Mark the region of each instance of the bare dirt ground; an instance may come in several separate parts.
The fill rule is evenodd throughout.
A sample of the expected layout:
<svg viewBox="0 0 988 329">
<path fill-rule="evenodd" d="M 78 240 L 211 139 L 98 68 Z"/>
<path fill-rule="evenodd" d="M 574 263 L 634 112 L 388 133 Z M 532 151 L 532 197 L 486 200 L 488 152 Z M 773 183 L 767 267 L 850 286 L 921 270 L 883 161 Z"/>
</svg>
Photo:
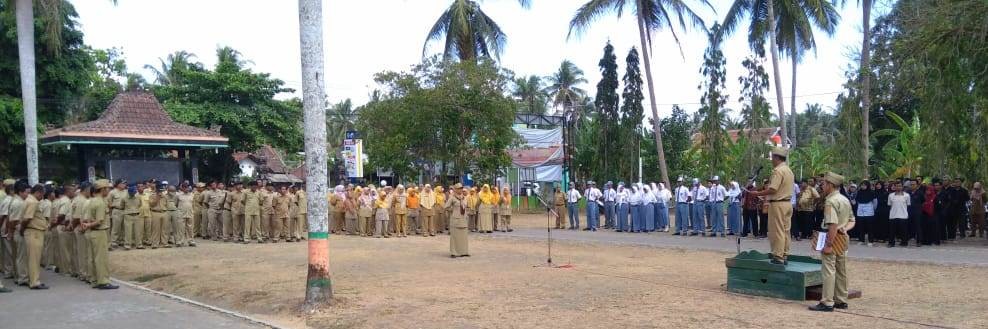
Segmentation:
<svg viewBox="0 0 988 329">
<path fill-rule="evenodd" d="M 864 291 L 864 298 L 852 300 L 850 312 L 825 314 L 807 312 L 806 306 L 813 304 L 731 294 L 725 291 L 726 271 L 723 260 L 728 253 L 570 242 L 553 243 L 553 257 L 556 264 L 572 264 L 572 268 L 545 268 L 545 242 L 525 239 L 470 235 L 471 258 L 448 258 L 448 236 L 381 239 L 331 236 L 331 261 L 336 304 L 310 316 L 296 311 L 303 296 L 306 271 L 306 243 L 252 244 L 244 245 L 203 242 L 196 248 L 111 252 L 112 276 L 160 290 L 249 314 L 287 327 L 336 328 L 787 328 L 918 328 L 927 325 L 958 328 L 988 328 L 988 268 L 913 264 L 853 260 L 849 262 L 851 287 Z M 540 227 L 546 218 L 537 214 L 516 217 L 517 226 Z"/>
</svg>

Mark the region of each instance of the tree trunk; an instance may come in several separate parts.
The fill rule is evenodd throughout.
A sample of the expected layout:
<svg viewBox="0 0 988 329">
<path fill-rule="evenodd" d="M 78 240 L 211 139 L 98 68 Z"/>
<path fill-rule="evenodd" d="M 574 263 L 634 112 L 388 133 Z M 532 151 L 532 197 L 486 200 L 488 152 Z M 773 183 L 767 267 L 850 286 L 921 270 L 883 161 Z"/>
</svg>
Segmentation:
<svg viewBox="0 0 988 329">
<path fill-rule="evenodd" d="M 27 175 L 29 183 L 33 185 L 38 183 L 38 160 L 36 94 L 35 53 L 35 38 L 33 14 L 33 0 L 16 0 L 15 7 L 20 76 L 20 80 L 22 95 L 26 152 L 27 160 Z"/>
<path fill-rule="evenodd" d="M 781 133 L 783 145 L 789 137 L 785 118 L 784 100 L 781 88 L 781 80 L 778 59 L 778 50 L 776 36 L 776 25 L 773 1 L 766 1 L 768 9 L 769 33 L 770 38 L 769 42 L 770 46 L 771 58 L 774 75 L 774 83 L 775 87 Z"/>
<path fill-rule="evenodd" d="M 791 127 L 792 135 L 791 139 L 792 147 L 795 148 L 797 140 L 796 137 L 798 130 L 797 126 L 796 107 L 796 98 L 797 76 L 797 71 L 798 63 L 796 54 L 793 54 L 792 63 L 792 73 L 790 106 L 791 118 Z"/>
<path fill-rule="evenodd" d="M 645 34 L 645 27 L 643 18 L 639 13 L 638 20 L 638 24 L 642 54 L 648 88 L 653 124 L 653 133 L 656 144 L 656 148 L 662 180 L 666 186 L 672 186 L 670 183 L 662 138 L 660 119 L 658 116 L 652 75 L 650 63 L 650 55 Z"/>
<path fill-rule="evenodd" d="M 872 0 L 862 0 L 862 5 L 863 15 L 862 19 L 863 35 L 859 72 L 861 80 L 862 114 L 862 163 L 863 175 L 862 177 L 866 179 L 870 177 L 869 172 L 870 141 L 869 134 L 870 129 L 869 118 L 871 104 L 870 95 L 870 88 L 871 84 L 870 77 L 871 73 L 870 64 L 870 17 Z"/>
<path fill-rule="evenodd" d="M 306 168 L 306 187 L 308 206 L 308 270 L 306 284 L 304 305 L 307 311 L 313 311 L 323 305 L 331 304 L 333 296 L 329 262 L 328 227 L 327 173 L 326 124 L 324 105 L 324 69 L 322 0 L 299 0 L 299 16 L 304 124 L 304 141 Z"/>
</svg>

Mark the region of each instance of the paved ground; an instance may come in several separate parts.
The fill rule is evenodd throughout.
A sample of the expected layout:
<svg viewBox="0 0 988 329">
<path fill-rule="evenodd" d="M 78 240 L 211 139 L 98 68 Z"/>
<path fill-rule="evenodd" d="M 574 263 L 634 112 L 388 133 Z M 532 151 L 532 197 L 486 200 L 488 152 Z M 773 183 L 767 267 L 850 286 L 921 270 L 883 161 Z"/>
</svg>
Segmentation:
<svg viewBox="0 0 988 329">
<path fill-rule="evenodd" d="M 849 252 L 849 257 L 861 259 L 958 265 L 988 266 L 988 244 L 981 242 L 966 242 L 931 247 L 925 246 L 918 248 L 914 246 L 906 248 L 888 248 L 880 243 L 873 247 L 852 245 Z M 600 230 L 596 232 L 564 230 L 552 230 L 553 240 L 578 241 L 609 244 L 623 244 L 697 250 L 725 251 L 729 252 L 738 250 L 737 239 L 732 236 L 725 238 L 712 238 L 696 236 L 690 237 L 673 236 L 669 233 L 619 233 L 608 230 Z M 501 236 L 544 240 L 548 237 L 545 229 L 520 228 L 508 233 L 496 233 L 495 236 Z M 755 249 L 767 253 L 769 249 L 768 239 L 758 239 L 742 238 L 741 250 Z M 799 255 L 819 255 L 811 251 L 809 239 L 799 242 L 793 241 L 791 253 Z"/>
<path fill-rule="evenodd" d="M 136 289 L 122 286 L 117 290 L 105 291 L 95 290 L 75 279 L 65 277 L 45 271 L 41 280 L 52 288 L 44 291 L 32 291 L 24 287 L 14 286 L 12 280 L 3 280 L 4 286 L 13 289 L 12 293 L 0 294 L 0 327 L 24 329 L 123 328 L 129 329 L 200 328 L 204 329 L 219 328 L 267 328 L 244 320 Z"/>
</svg>

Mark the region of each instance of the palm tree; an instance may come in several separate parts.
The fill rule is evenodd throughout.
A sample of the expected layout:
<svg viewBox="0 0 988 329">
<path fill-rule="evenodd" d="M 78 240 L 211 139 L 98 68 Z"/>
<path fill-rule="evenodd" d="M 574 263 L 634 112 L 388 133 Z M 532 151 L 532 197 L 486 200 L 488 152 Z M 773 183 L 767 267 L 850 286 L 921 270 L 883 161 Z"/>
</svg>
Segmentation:
<svg viewBox="0 0 988 329">
<path fill-rule="evenodd" d="M 835 33 L 840 16 L 832 3 L 820 0 L 813 1 L 799 0 L 735 0 L 726 16 L 724 34 L 731 34 L 746 16 L 750 19 L 748 37 L 751 48 L 762 51 L 764 39 L 775 40 L 777 51 L 791 59 L 793 72 L 791 102 L 791 129 L 796 129 L 796 115 L 795 97 L 797 82 L 796 76 L 798 64 L 807 51 L 814 50 L 816 46 L 814 32 L 814 27 L 824 31 L 829 37 Z M 775 23 L 774 37 L 770 38 L 768 12 L 771 6 Z M 780 80 L 775 79 L 777 96 L 781 94 Z M 773 54 L 773 68 L 777 68 L 777 56 Z M 795 133 L 786 136 L 794 142 Z M 786 125 L 784 119 L 780 125 Z"/>
<path fill-rule="evenodd" d="M 649 52 L 651 43 L 651 33 L 664 28 L 668 28 L 680 49 L 682 56 L 682 48 L 673 25 L 678 22 L 682 29 L 687 30 L 686 21 L 689 20 L 694 27 L 698 27 L 706 31 L 706 23 L 682 0 L 635 0 L 633 4 L 638 27 L 643 60 L 648 87 L 652 117 L 658 118 Z M 588 28 L 592 22 L 607 12 L 615 11 L 620 18 L 627 2 L 626 0 L 590 0 L 578 9 L 570 23 L 570 36 L 575 32 L 580 33 Z M 661 133 L 660 120 L 652 120 L 654 136 L 662 179 L 666 186 L 670 186 L 667 167 Z M 713 9 L 708 0 L 696 0 L 702 4 Z M 675 15 L 676 21 L 669 15 Z"/>
<path fill-rule="evenodd" d="M 159 58 L 160 65 L 158 68 L 148 64 L 144 65 L 144 68 L 152 71 L 155 76 L 155 83 L 162 85 L 169 85 L 173 83 L 177 83 L 179 78 L 178 72 L 193 67 L 199 67 L 202 65 L 193 61 L 197 58 L 195 54 L 182 50 L 169 55 L 165 58 Z"/>
<path fill-rule="evenodd" d="M 475 60 L 479 57 L 498 58 L 506 44 L 506 35 L 500 28 L 496 22 L 480 9 L 478 2 L 471 0 L 455 0 L 436 21 L 428 34 L 423 46 L 423 56 L 425 56 L 429 45 L 432 41 L 444 39 L 444 46 L 443 57 L 447 59 L 456 58 L 462 61 L 469 60 Z M 530 0 L 518 0 L 522 7 L 526 8 L 530 7 Z"/>
<path fill-rule="evenodd" d="M 349 98 L 339 103 L 335 104 L 328 110 L 327 117 L 327 124 L 329 128 L 328 136 L 330 148 L 334 150 L 341 146 L 347 131 L 354 130 L 357 117 L 356 112 Z"/>
<path fill-rule="evenodd" d="M 557 107 L 561 106 L 565 114 L 573 110 L 579 105 L 581 105 L 586 97 L 586 91 L 577 86 L 588 82 L 584 77 L 584 72 L 569 60 L 563 60 L 557 72 L 546 78 L 549 84 L 544 91 L 552 98 L 552 104 Z"/>
<path fill-rule="evenodd" d="M 535 114 L 545 114 L 548 95 L 544 89 L 542 79 L 534 74 L 525 78 L 517 78 L 515 81 L 515 88 L 512 95 L 519 103 L 524 112 Z"/>
<path fill-rule="evenodd" d="M 862 31 L 863 35 L 862 42 L 861 53 L 859 57 L 859 69 L 862 122 L 861 128 L 862 134 L 861 139 L 863 147 L 862 151 L 863 171 L 864 177 L 869 177 L 870 138 L 869 135 L 870 129 L 869 116 L 871 105 L 870 91 L 871 85 L 870 48 L 870 35 L 872 0 L 858 0 L 862 10 Z M 840 0 L 839 4 L 842 6 L 846 4 L 847 0 Z"/>
<path fill-rule="evenodd" d="M 304 125 L 306 172 L 306 184 L 309 232 L 308 255 L 308 267 L 304 305 L 309 311 L 313 311 L 323 305 L 331 303 L 333 298 L 332 283 L 329 268 L 328 221 L 328 201 L 326 197 L 328 190 L 327 174 L 328 170 L 326 140 L 326 119 L 324 87 L 324 65 L 322 0 L 299 0 L 299 17 Z"/>
</svg>

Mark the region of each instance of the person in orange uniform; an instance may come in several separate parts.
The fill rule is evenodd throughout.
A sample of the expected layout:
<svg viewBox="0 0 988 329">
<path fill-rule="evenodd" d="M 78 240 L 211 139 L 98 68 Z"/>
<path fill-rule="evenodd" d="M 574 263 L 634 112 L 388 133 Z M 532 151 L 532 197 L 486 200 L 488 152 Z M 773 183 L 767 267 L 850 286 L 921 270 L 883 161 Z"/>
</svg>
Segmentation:
<svg viewBox="0 0 988 329">
<path fill-rule="evenodd" d="M 416 186 L 411 186 L 408 190 L 408 196 L 406 200 L 406 205 L 408 209 L 408 218 L 407 231 L 412 234 L 420 234 L 419 225 L 419 212 L 420 204 L 419 195 Z"/>
</svg>

